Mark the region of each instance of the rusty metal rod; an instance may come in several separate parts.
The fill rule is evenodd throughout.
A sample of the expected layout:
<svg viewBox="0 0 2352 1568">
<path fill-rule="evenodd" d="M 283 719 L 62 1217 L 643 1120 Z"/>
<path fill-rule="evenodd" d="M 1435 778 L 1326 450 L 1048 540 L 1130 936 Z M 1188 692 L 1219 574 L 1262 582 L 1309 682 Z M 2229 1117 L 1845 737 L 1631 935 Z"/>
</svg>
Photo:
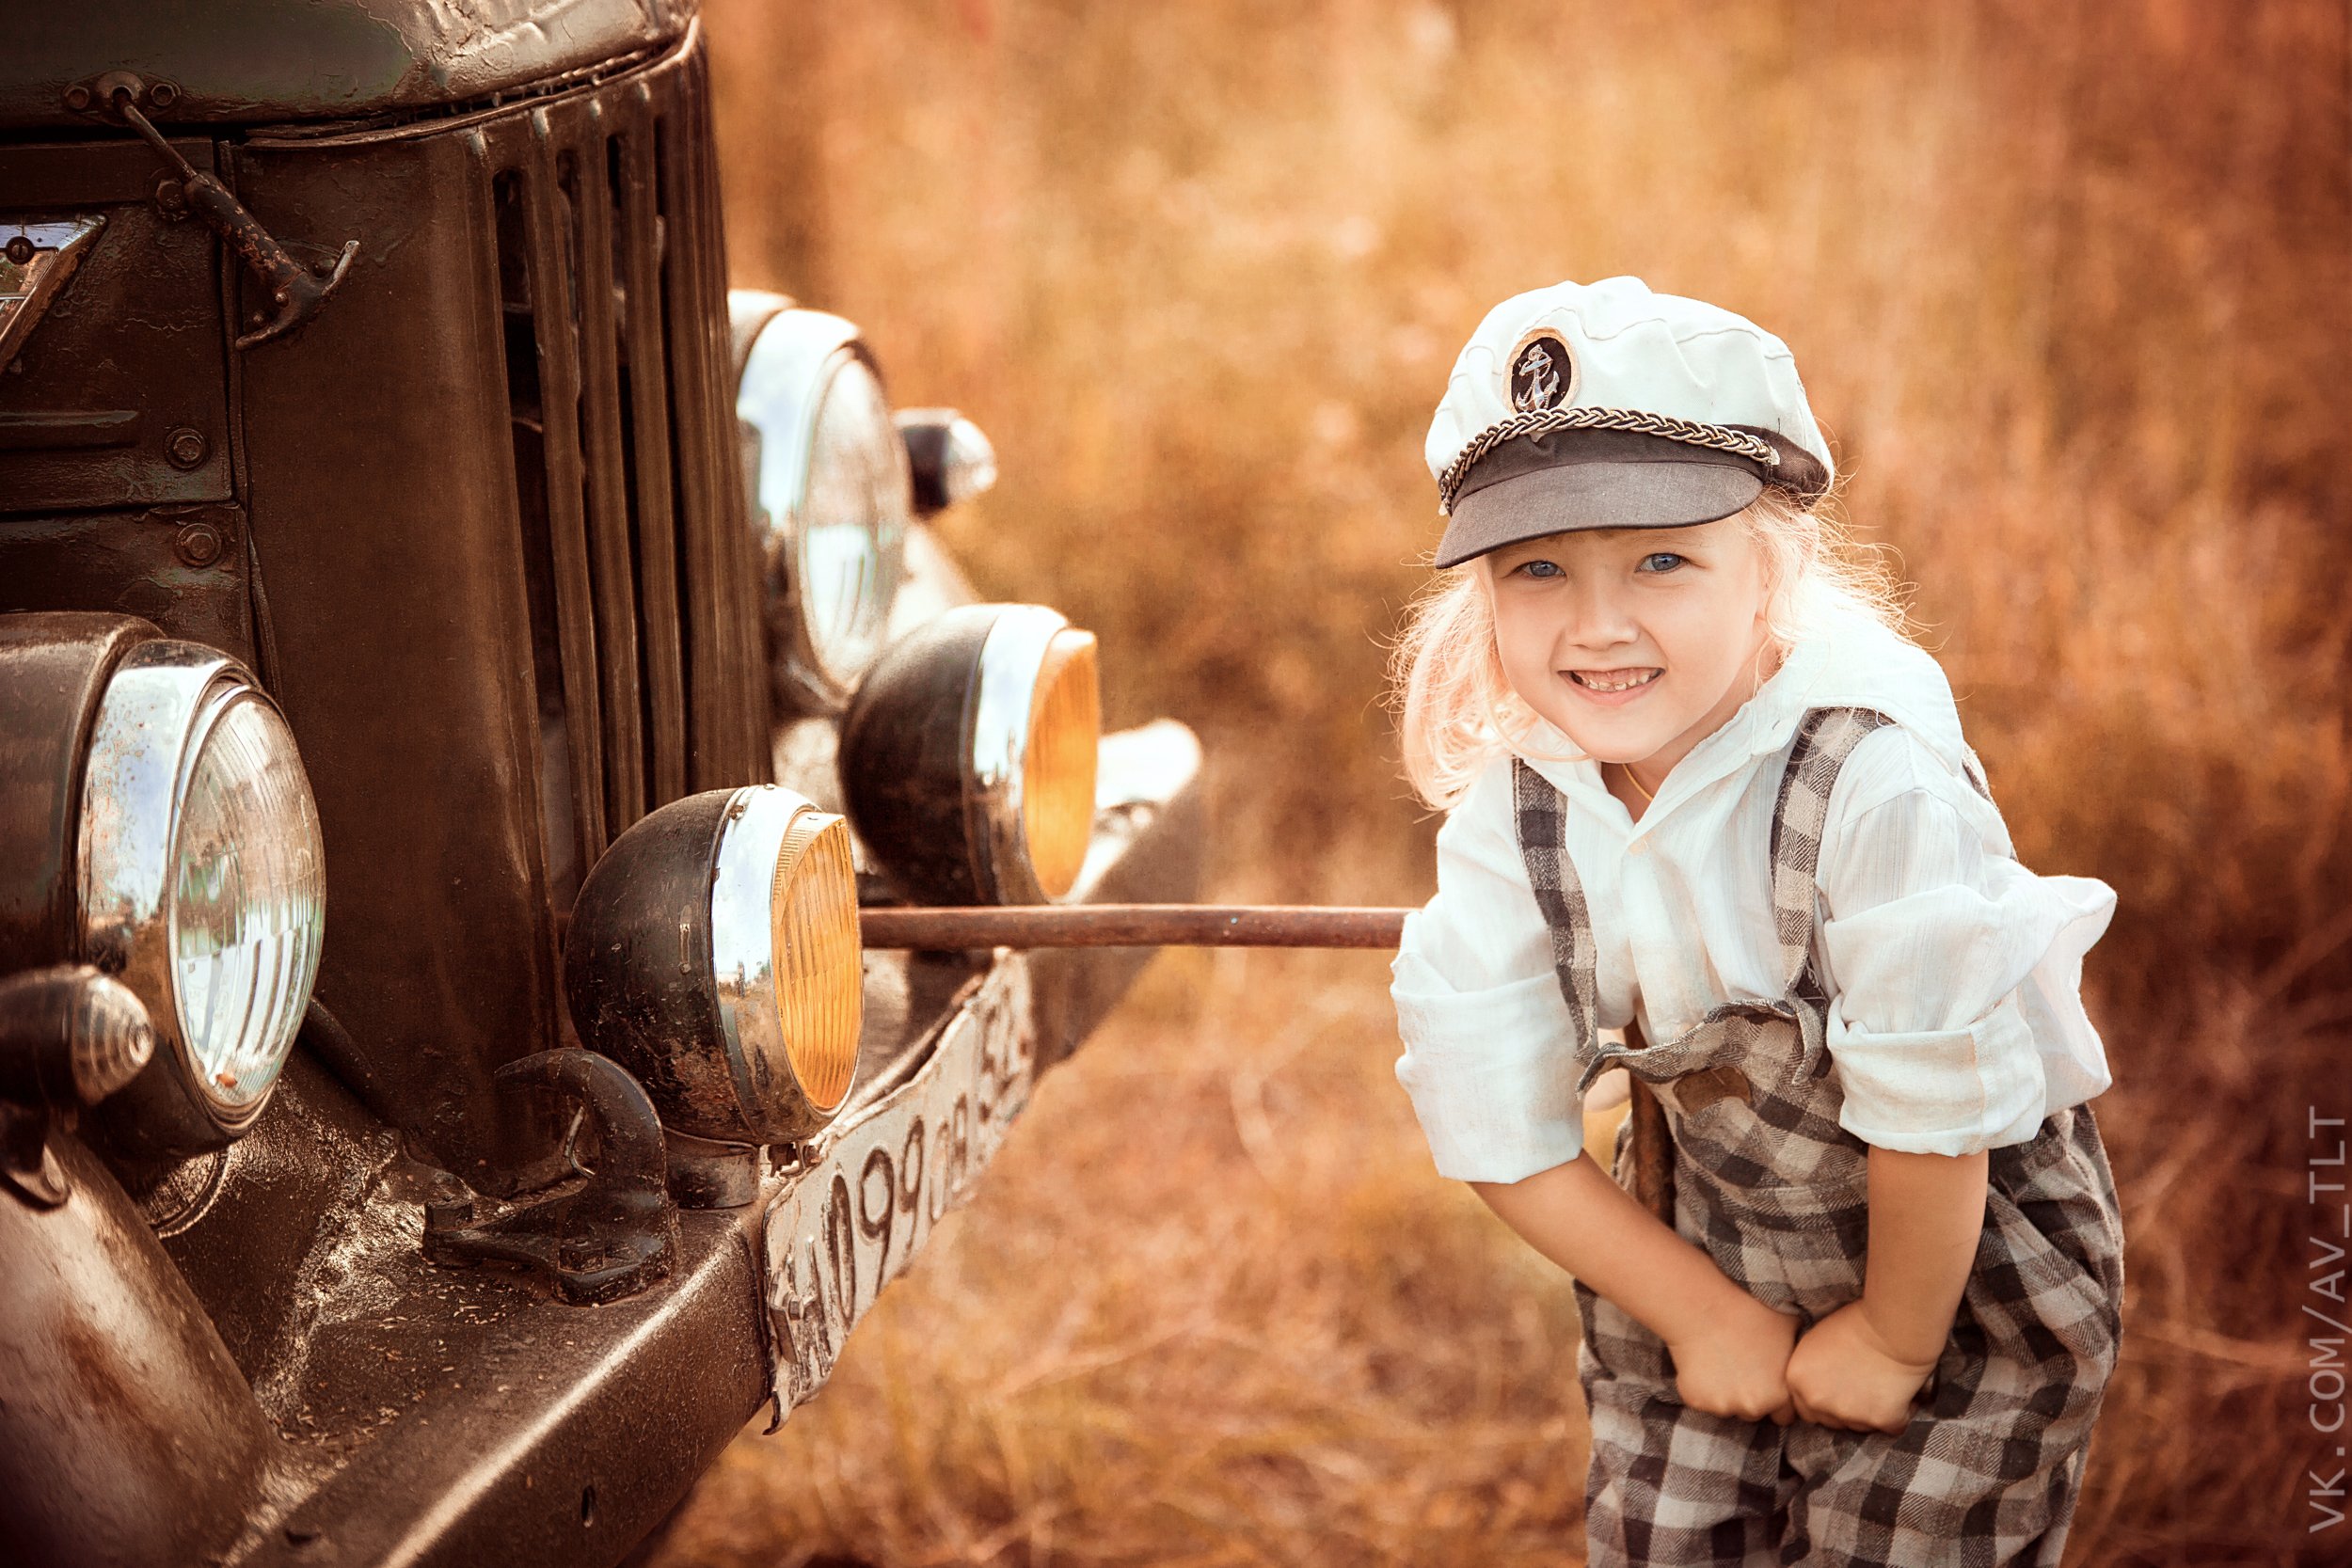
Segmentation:
<svg viewBox="0 0 2352 1568">
<path fill-rule="evenodd" d="M 1392 950 L 1398 947 L 1406 909 L 1396 908 L 1262 906 L 1104 905 L 943 908 L 875 907 L 861 910 L 862 941 L 866 948 L 951 951 L 997 947 L 1147 946 L 1173 945 L 1299 947 Z"/>
</svg>

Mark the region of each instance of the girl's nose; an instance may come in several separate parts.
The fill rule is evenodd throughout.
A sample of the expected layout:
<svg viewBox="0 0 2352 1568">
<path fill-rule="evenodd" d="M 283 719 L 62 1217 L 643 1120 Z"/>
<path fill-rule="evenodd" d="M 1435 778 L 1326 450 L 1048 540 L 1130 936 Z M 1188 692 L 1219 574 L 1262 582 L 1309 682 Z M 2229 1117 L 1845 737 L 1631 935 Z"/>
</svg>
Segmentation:
<svg viewBox="0 0 2352 1568">
<path fill-rule="evenodd" d="M 1639 634 L 1629 606 L 1614 585 L 1595 574 L 1576 583 L 1568 595 L 1567 613 L 1560 629 L 1558 650 L 1562 656 L 1617 648 L 1637 639 Z"/>
</svg>

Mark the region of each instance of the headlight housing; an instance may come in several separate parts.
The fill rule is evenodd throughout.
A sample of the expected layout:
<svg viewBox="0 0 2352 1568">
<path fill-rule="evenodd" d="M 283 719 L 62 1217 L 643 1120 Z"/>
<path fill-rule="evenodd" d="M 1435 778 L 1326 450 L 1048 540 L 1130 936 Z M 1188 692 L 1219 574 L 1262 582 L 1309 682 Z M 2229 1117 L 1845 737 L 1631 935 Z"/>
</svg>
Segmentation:
<svg viewBox="0 0 2352 1568">
<path fill-rule="evenodd" d="M 153 1062 L 106 1107 L 109 1128 L 131 1146 L 164 1155 L 199 1152 L 245 1132 L 262 1112 L 290 1051 L 317 975 L 325 925 L 324 852 L 317 812 L 291 732 L 278 709 L 234 658 L 198 644 L 160 639 L 136 645 L 118 664 L 101 698 L 87 754 L 77 845 L 82 957 L 121 980 L 146 1006 L 159 1040 Z"/>
<path fill-rule="evenodd" d="M 891 646 L 861 686 L 842 725 L 841 773 L 847 807 L 866 845 L 903 893 L 926 902 L 1030 904 L 1063 900 L 1076 889 L 1091 835 L 1100 724 L 1095 639 L 1049 608 L 1019 605 L 977 605 L 949 610 Z"/>
<path fill-rule="evenodd" d="M 797 1140 L 821 1129 L 845 1104 L 853 1080 L 862 1019 L 863 971 L 848 825 L 787 788 L 764 785 L 707 792 L 667 804 L 628 829 L 611 846 L 583 884 L 566 938 L 565 991 L 581 1042 L 628 1067 L 655 1100 L 666 1127 L 699 1137 L 755 1144 Z"/>
<path fill-rule="evenodd" d="M 837 711 L 882 645 L 888 611 L 902 577 L 904 539 L 912 510 L 912 478 L 906 448 L 891 418 L 877 369 L 850 322 L 823 312 L 791 307 L 779 296 L 738 290 L 729 296 L 740 362 L 736 403 L 752 519 L 763 560 L 771 684 L 781 711 Z"/>
</svg>

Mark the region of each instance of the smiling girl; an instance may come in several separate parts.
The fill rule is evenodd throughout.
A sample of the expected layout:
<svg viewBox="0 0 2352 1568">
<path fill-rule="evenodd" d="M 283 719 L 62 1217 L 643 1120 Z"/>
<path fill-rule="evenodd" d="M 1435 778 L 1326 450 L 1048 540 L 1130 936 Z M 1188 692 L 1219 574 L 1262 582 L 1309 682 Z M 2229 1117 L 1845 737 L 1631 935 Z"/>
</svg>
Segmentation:
<svg viewBox="0 0 2352 1568">
<path fill-rule="evenodd" d="M 2080 964 L 2114 909 L 2102 882 L 2035 875 L 2017 863 L 1937 664 L 1897 632 L 1885 592 L 1820 515 L 1834 467 L 1785 345 L 1736 314 L 1617 278 L 1520 294 L 1492 310 L 1457 360 L 1427 446 L 1449 522 L 1435 562 L 1448 574 L 1421 604 L 1397 656 L 1407 776 L 1448 816 L 1438 836 L 1438 892 L 1408 922 L 1393 973 L 1406 1086 L 1441 1173 L 1468 1181 L 1513 1230 L 1572 1275 L 1583 1333 L 1577 1364 L 1593 1419 L 1586 1528 L 1594 1563 L 2058 1563 L 2120 1332 L 2122 1232 L 2090 1100 L 2110 1082 L 2102 1045 L 2078 999 Z M 1603 1071 L 1628 1070 L 1637 1101 L 1610 1173 L 1582 1148 L 1582 1099 Z M 1637 1198 L 1636 1168 L 1666 1178 Z"/>
</svg>

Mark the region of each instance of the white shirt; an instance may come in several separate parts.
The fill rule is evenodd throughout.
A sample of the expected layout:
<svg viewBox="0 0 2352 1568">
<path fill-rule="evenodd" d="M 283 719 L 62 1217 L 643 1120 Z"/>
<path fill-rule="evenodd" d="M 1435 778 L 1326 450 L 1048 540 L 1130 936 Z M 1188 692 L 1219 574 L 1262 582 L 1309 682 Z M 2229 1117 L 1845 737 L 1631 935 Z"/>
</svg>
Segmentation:
<svg viewBox="0 0 2352 1568">
<path fill-rule="evenodd" d="M 1818 706 L 1867 706 L 1896 721 L 1857 744 L 1833 790 L 1817 874 L 1816 973 L 1829 999 L 1827 1045 L 1844 1094 L 1840 1124 L 1874 1147 L 1953 1155 L 2029 1140 L 2047 1113 L 2094 1097 L 2111 1083 L 2102 1044 L 2078 998 L 2082 957 L 2107 927 L 2115 894 L 2091 878 L 2035 876 L 2016 862 L 2000 814 L 1965 781 L 1960 720 L 1944 673 L 1928 653 L 1859 615 L 1833 614 L 1732 718 L 1677 764 L 1638 823 L 1603 785 L 1597 763 L 1527 757 L 1566 798 L 1565 850 L 1581 885 L 1597 943 L 1598 1025 L 1617 1029 L 1637 1015 L 1649 1041 L 1673 1039 L 1723 1002 L 1780 998 L 1786 987 L 1770 906 L 1770 831 L 1780 784 L 1803 714 Z M 1405 1050 L 1396 1066 L 1443 1176 L 1507 1183 L 1577 1157 L 1583 1146 L 1575 1039 L 1516 837 L 1509 756 L 1489 764 L 1438 832 L 1438 892 L 1406 920 L 1391 988 Z M 1551 750 L 1575 750 L 1552 731 Z"/>
</svg>

